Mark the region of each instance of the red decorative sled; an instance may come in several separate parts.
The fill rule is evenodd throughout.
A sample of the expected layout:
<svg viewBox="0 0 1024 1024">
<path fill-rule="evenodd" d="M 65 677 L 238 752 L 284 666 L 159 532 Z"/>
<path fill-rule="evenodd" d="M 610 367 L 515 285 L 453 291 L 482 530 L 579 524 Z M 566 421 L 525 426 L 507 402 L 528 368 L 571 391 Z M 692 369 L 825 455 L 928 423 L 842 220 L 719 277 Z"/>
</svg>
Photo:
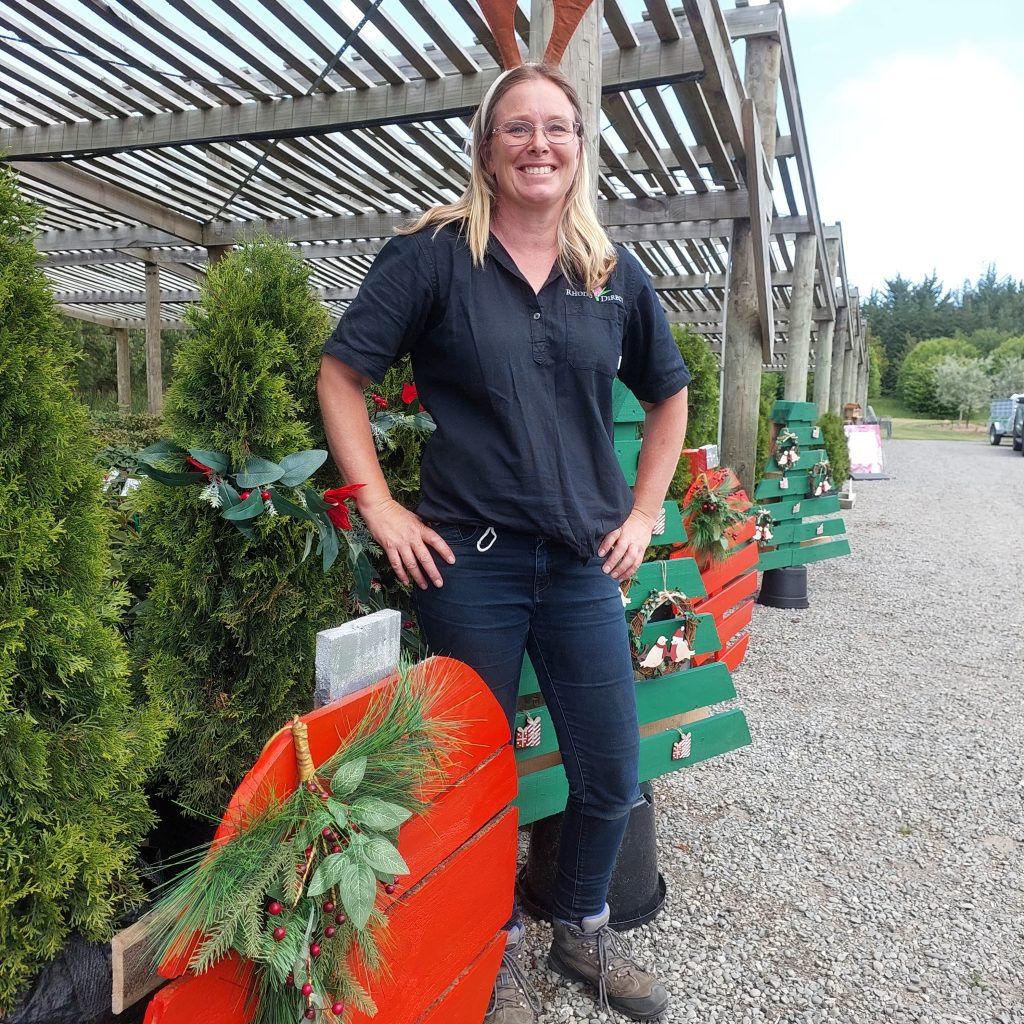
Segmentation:
<svg viewBox="0 0 1024 1024">
<path fill-rule="evenodd" d="M 399 832 L 398 847 L 410 870 L 379 906 L 389 916 L 384 969 L 376 978 L 359 971 L 379 1011 L 373 1017 L 356 1011 L 345 1024 L 473 1024 L 482 1021 L 504 947 L 503 926 L 511 914 L 517 843 L 517 814 L 510 804 L 517 792 L 515 764 L 504 714 L 482 680 L 469 667 L 446 658 L 432 658 L 411 669 L 412 676 L 444 682 L 434 715 L 466 724 L 440 782 L 419 795 L 430 804 L 425 812 L 410 819 Z M 199 977 L 185 972 L 181 962 L 161 964 L 160 974 L 177 979 L 156 994 L 146 1011 L 145 1024 L 249 1024 L 255 1007 L 247 1004 L 249 964 L 230 956 Z M 284 733 L 273 740 L 235 792 L 213 842 L 229 841 L 248 811 L 275 793 L 291 793 L 299 783 L 291 734 Z M 396 683 L 392 677 L 304 717 L 314 765 L 332 756 L 363 717 L 372 698 Z"/>
</svg>

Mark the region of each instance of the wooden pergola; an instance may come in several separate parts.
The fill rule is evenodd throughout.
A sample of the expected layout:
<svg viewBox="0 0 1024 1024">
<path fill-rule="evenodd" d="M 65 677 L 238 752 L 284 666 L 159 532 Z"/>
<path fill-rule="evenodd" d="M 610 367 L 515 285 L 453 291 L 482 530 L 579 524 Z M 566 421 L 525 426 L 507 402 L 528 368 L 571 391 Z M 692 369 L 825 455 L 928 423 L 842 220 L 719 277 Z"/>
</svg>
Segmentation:
<svg viewBox="0 0 1024 1024">
<path fill-rule="evenodd" d="M 127 328 L 146 327 L 151 407 L 160 408 L 159 329 L 183 326 L 183 310 L 198 298 L 207 265 L 239 240 L 260 231 L 289 240 L 310 264 L 313 282 L 332 314 L 341 316 L 382 243 L 413 213 L 460 195 L 468 179 L 468 118 L 499 71 L 496 46 L 475 0 L 352 0 L 358 21 L 324 0 L 0 0 L 0 150 L 44 213 L 38 247 L 63 312 L 111 327 L 127 360 Z M 724 360 L 723 455 L 744 474 L 750 417 L 742 412 L 755 371 L 786 367 L 788 390 L 803 397 L 809 367 L 815 368 L 815 399 L 823 411 L 866 395 L 867 355 L 856 290 L 848 283 L 840 226 L 822 224 L 785 15 L 780 3 L 722 9 L 716 0 L 686 0 L 677 8 L 659 0 L 602 0 L 571 45 L 566 68 L 593 80 L 598 207 L 612 237 L 628 246 L 650 273 L 669 318 L 703 334 Z M 547 3 L 516 10 L 515 27 L 524 55 L 541 52 Z"/>
</svg>

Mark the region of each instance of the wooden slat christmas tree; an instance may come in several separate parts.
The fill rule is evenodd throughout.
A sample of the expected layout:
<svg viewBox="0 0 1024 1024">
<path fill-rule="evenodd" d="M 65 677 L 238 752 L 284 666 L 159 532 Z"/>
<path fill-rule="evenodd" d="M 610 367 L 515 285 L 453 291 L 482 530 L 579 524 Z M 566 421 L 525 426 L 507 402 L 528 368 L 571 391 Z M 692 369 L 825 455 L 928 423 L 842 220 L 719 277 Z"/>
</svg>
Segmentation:
<svg viewBox="0 0 1024 1024">
<path fill-rule="evenodd" d="M 649 780 L 751 743 L 750 735 L 742 709 L 712 713 L 709 707 L 737 696 L 728 666 L 714 660 L 698 666 L 682 660 L 680 670 L 638 679 L 636 694 L 641 731 L 640 781 Z M 564 811 L 568 788 L 551 719 L 540 694 L 536 675 L 527 657 L 519 690 L 519 711 L 516 722 L 520 825 Z M 629 588 L 625 613 L 632 622 L 647 600 L 662 591 L 677 591 L 691 602 L 708 597 L 697 566 L 691 557 L 643 563 Z M 667 641 L 689 625 L 689 645 L 694 658 L 721 650 L 722 645 L 712 614 L 687 612 L 664 620 L 653 617 L 639 632 L 639 648 L 645 652 L 663 636 Z M 614 447 L 628 483 L 635 483 L 644 411 L 631 392 L 616 380 L 614 396 Z M 652 537 L 652 547 L 685 542 L 686 534 L 678 504 L 666 501 L 663 528 Z M 672 615 L 670 605 L 661 606 Z"/>
<path fill-rule="evenodd" d="M 851 553 L 849 543 L 843 536 L 846 527 L 841 519 L 818 519 L 839 511 L 840 505 L 831 476 L 821 431 L 815 423 L 817 412 L 815 404 L 810 402 L 777 401 L 772 409 L 771 418 L 777 429 L 764 475 L 755 491 L 755 501 L 772 514 L 771 537 L 762 541 L 758 569 L 762 571 L 806 564 Z"/>
</svg>

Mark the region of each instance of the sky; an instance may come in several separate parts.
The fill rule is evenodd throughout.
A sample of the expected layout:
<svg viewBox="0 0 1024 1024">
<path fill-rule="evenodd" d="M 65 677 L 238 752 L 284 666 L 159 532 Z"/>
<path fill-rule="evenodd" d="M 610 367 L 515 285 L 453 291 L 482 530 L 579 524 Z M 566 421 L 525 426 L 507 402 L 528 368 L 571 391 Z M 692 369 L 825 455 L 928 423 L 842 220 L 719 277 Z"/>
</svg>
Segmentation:
<svg viewBox="0 0 1024 1024">
<path fill-rule="evenodd" d="M 897 275 L 916 282 L 934 272 L 947 289 L 961 289 L 965 281 L 973 283 L 993 264 L 1000 278 L 1024 279 L 1024 17 L 1015 3 L 995 0 L 784 0 L 820 212 L 824 222 L 841 221 L 849 279 L 865 297 Z"/>
</svg>

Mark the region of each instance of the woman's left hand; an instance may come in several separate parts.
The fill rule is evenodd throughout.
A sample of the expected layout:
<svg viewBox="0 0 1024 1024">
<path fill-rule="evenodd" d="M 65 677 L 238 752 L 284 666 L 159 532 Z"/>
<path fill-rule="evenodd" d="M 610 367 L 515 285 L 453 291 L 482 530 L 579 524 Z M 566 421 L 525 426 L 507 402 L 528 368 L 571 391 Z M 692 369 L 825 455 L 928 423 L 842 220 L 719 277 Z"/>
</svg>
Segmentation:
<svg viewBox="0 0 1024 1024">
<path fill-rule="evenodd" d="M 600 557 L 608 557 L 602 569 L 618 581 L 631 577 L 641 563 L 650 543 L 654 523 L 652 518 L 635 508 L 619 528 L 611 531 L 604 537 L 598 551 Z"/>
</svg>

